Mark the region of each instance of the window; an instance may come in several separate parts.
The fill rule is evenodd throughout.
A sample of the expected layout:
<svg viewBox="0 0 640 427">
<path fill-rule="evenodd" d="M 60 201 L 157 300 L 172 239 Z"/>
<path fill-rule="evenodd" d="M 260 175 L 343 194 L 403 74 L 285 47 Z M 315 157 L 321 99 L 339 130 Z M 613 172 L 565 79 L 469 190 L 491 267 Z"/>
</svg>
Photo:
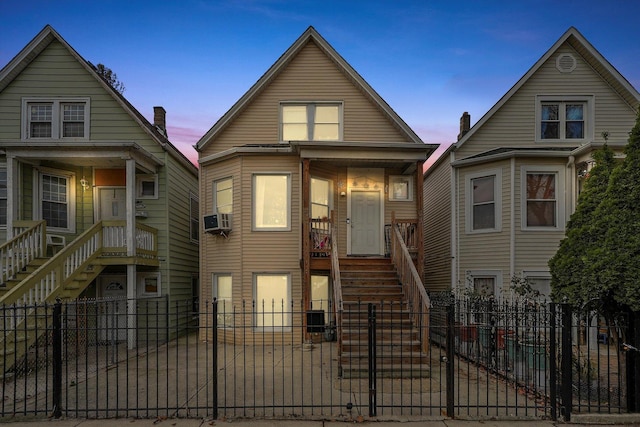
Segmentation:
<svg viewBox="0 0 640 427">
<path fill-rule="evenodd" d="M 327 180 L 315 178 L 311 178 L 311 195 L 310 199 L 311 205 L 311 217 L 315 219 L 329 218 L 331 206 L 330 207 L 331 193 L 331 182 Z"/>
<path fill-rule="evenodd" d="M 71 176 L 43 172 L 40 175 L 40 189 L 41 197 L 40 214 L 42 219 L 46 221 L 47 228 L 62 230 L 71 230 L 74 228 L 71 203 Z"/>
<path fill-rule="evenodd" d="M 565 99 L 558 99 L 554 97 L 538 97 L 536 140 L 541 141 L 561 141 L 570 142 L 581 141 L 590 138 L 593 133 L 591 124 L 588 119 L 592 116 L 591 112 L 592 104 L 591 97 L 585 97 L 583 96 L 576 99 L 571 98 Z"/>
<path fill-rule="evenodd" d="M 501 191 L 502 173 L 500 169 L 493 170 L 470 174 L 466 175 L 466 186 L 467 190 L 466 205 L 466 229 L 468 233 L 481 232 L 492 232 L 501 230 Z"/>
<path fill-rule="evenodd" d="M 255 174 L 253 177 L 253 224 L 254 230 L 279 231 L 283 231 L 290 230 L 290 206 L 291 178 L 289 174 Z"/>
<path fill-rule="evenodd" d="M 413 181 L 412 177 L 408 176 L 389 176 L 389 201 L 413 201 Z"/>
<path fill-rule="evenodd" d="M 232 278 L 231 274 L 213 274 L 213 296 L 218 300 L 218 307 L 217 324 L 219 328 L 232 327 L 233 325 L 232 285 Z"/>
<path fill-rule="evenodd" d="M 551 276 L 549 272 L 545 270 L 540 270 L 538 271 L 532 270 L 530 271 L 523 271 L 523 276 L 527 281 L 533 291 L 538 293 L 538 298 L 542 300 L 550 298 L 551 290 Z"/>
<path fill-rule="evenodd" d="M 6 169 L 0 167 L 0 227 L 6 227 L 7 223 L 7 200 L 8 196 L 7 189 L 7 173 Z"/>
<path fill-rule="evenodd" d="M 194 194 L 190 192 L 190 198 L 189 196 L 190 206 L 190 238 L 192 242 L 199 242 L 199 202 L 198 197 Z"/>
<path fill-rule="evenodd" d="M 525 228 L 558 228 L 562 227 L 560 214 L 562 206 L 558 199 L 558 195 L 562 193 L 559 188 L 559 171 L 544 169 L 538 170 L 526 170 L 523 174 L 525 200 L 523 216 L 523 224 Z"/>
<path fill-rule="evenodd" d="M 254 324 L 257 328 L 270 329 L 287 330 L 291 327 L 290 292 L 290 275 L 286 274 L 254 274 L 255 315 Z"/>
<path fill-rule="evenodd" d="M 341 139 L 341 128 L 340 124 L 341 108 L 341 104 L 335 103 L 305 103 L 301 104 L 293 103 L 288 104 L 283 104 L 281 108 L 282 121 L 281 126 L 281 141 L 336 141 Z"/>
<path fill-rule="evenodd" d="M 323 275 L 311 275 L 311 293 L 310 310 L 324 310 L 325 323 L 328 323 L 330 310 L 329 303 L 329 294 L 330 290 L 329 283 L 329 276 Z"/>
<path fill-rule="evenodd" d="M 233 213 L 233 178 L 226 178 L 219 180 L 213 182 L 214 204 L 214 211 L 218 213 L 226 213 L 230 214 Z"/>
<path fill-rule="evenodd" d="M 154 174 L 137 174 L 136 177 L 136 197 L 139 199 L 158 199 L 158 176 Z"/>
<path fill-rule="evenodd" d="M 69 98 L 53 99 L 23 98 L 23 121 L 24 125 L 22 139 L 87 139 L 89 135 L 89 98 Z"/>
<path fill-rule="evenodd" d="M 140 273 L 137 275 L 138 289 L 138 294 L 142 296 L 149 297 L 159 297 L 161 294 L 161 279 L 160 272 L 150 272 L 148 273 Z"/>
</svg>

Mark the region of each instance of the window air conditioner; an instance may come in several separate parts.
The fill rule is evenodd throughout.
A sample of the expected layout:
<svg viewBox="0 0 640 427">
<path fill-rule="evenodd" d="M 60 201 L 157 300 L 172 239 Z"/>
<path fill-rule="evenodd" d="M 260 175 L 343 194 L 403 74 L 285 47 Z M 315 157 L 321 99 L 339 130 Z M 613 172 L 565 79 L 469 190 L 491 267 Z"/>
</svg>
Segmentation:
<svg viewBox="0 0 640 427">
<path fill-rule="evenodd" d="M 222 234 L 231 231 L 232 218 L 232 214 L 222 213 L 213 214 L 204 216 L 204 231 L 209 233 L 216 234 Z"/>
</svg>

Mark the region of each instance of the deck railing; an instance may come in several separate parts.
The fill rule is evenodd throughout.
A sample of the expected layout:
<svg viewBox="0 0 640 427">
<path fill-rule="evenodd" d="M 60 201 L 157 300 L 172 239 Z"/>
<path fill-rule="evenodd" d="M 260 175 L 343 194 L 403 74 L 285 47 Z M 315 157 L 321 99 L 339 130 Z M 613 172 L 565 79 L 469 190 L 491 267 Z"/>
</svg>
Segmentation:
<svg viewBox="0 0 640 427">
<path fill-rule="evenodd" d="M 408 223 L 404 222 L 398 223 L 393 222 L 391 232 L 391 256 L 398 273 L 408 305 L 409 310 L 413 315 L 416 326 L 421 332 L 421 343 L 423 351 L 428 351 L 429 339 L 428 333 L 429 329 L 429 310 L 431 307 L 431 302 L 427 294 L 425 289 L 405 241 L 405 237 L 408 237 L 411 243 L 411 234 L 406 234 L 413 228 L 400 225 Z"/>
<path fill-rule="evenodd" d="M 333 284 L 334 300 L 333 306 L 336 325 L 336 335 L 338 342 L 338 350 L 340 353 L 341 345 L 341 331 L 343 307 L 343 300 L 341 284 L 338 250 L 337 244 L 333 244 L 331 247 L 331 276 Z M 335 226 L 332 230 L 331 237 L 334 242 L 337 242 L 336 230 Z"/>
<path fill-rule="evenodd" d="M 14 236 L 17 232 L 17 236 L 0 246 L 0 286 L 4 286 L 8 280 L 25 267 L 36 258 L 42 256 L 46 248 L 45 243 L 45 221 L 22 221 L 14 223 Z"/>
<path fill-rule="evenodd" d="M 311 241 L 310 248 L 311 257 L 328 257 L 332 252 L 332 241 L 334 241 L 332 234 L 332 221 L 328 218 L 318 218 L 316 219 L 310 219 L 310 237 Z"/>
</svg>

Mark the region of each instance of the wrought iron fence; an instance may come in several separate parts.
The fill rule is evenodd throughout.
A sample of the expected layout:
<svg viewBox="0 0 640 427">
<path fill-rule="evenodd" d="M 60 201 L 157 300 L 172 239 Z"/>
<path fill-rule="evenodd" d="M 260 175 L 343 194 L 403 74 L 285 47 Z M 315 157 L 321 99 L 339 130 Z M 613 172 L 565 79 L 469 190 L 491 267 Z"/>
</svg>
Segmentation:
<svg viewBox="0 0 640 427">
<path fill-rule="evenodd" d="M 358 327 L 348 332 L 332 321 L 333 307 L 327 306 L 324 315 L 306 309 L 301 302 L 242 303 L 238 304 L 204 303 L 195 312 L 192 300 L 170 304 L 167 299 L 118 300 L 84 300 L 28 307 L 0 306 L 0 351 L 1 417 L 40 416 L 86 418 L 227 417 L 339 419 L 451 416 L 473 418 L 505 417 L 558 418 L 581 412 L 619 413 L 629 411 L 629 363 L 635 356 L 624 319 L 611 324 L 593 312 L 573 314 L 564 306 L 517 301 L 459 298 L 448 295 L 431 295 L 429 347 L 415 346 L 414 337 L 425 336 L 400 326 L 408 311 L 403 305 L 386 303 L 353 305 L 340 314 Z M 10 329 L 16 317 L 31 319 Z"/>
</svg>

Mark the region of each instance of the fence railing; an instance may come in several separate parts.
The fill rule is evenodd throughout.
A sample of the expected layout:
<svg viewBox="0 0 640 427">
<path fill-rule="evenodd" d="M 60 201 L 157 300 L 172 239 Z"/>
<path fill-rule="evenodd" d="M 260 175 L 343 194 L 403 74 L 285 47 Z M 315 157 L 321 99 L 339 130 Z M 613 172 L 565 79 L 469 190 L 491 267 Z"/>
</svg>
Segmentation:
<svg viewBox="0 0 640 427">
<path fill-rule="evenodd" d="M 0 384 L 3 398 L 0 404 L 0 417 L 29 417 L 106 418 L 121 417 L 154 418 L 174 417 L 335 419 L 356 421 L 375 414 L 375 419 L 420 419 L 437 416 L 476 418 L 570 418 L 572 413 L 623 413 L 627 411 L 629 379 L 627 369 L 630 353 L 625 322 L 608 323 L 593 313 L 572 314 L 565 306 L 539 304 L 535 306 L 434 296 L 429 310 L 432 345 L 417 374 L 390 378 L 377 371 L 375 362 L 367 378 L 340 375 L 338 346 L 331 333 L 313 342 L 301 340 L 309 326 L 302 320 L 307 309 L 301 302 L 224 304 L 204 302 L 195 313 L 192 299 L 170 304 L 167 298 L 136 300 L 82 300 L 18 308 L 32 311 L 38 319 L 39 338 L 9 370 L 0 365 Z M 397 330 L 375 327 L 386 319 L 373 315 L 368 321 L 369 342 L 375 342 L 381 332 L 400 335 Z M 0 307 L 1 332 L 5 334 L 16 307 Z M 290 322 L 277 328 L 261 320 L 271 315 Z M 0 351 L 9 352 L 26 343 L 4 340 Z M 408 361 L 414 356 L 401 345 L 392 350 Z M 128 314 L 127 305 L 136 304 L 135 319 Z M 134 343 L 126 340 L 132 327 L 136 330 Z M 385 357 L 389 352 L 368 352 L 377 358 Z M 220 324 L 217 319 L 232 319 Z"/>
</svg>

